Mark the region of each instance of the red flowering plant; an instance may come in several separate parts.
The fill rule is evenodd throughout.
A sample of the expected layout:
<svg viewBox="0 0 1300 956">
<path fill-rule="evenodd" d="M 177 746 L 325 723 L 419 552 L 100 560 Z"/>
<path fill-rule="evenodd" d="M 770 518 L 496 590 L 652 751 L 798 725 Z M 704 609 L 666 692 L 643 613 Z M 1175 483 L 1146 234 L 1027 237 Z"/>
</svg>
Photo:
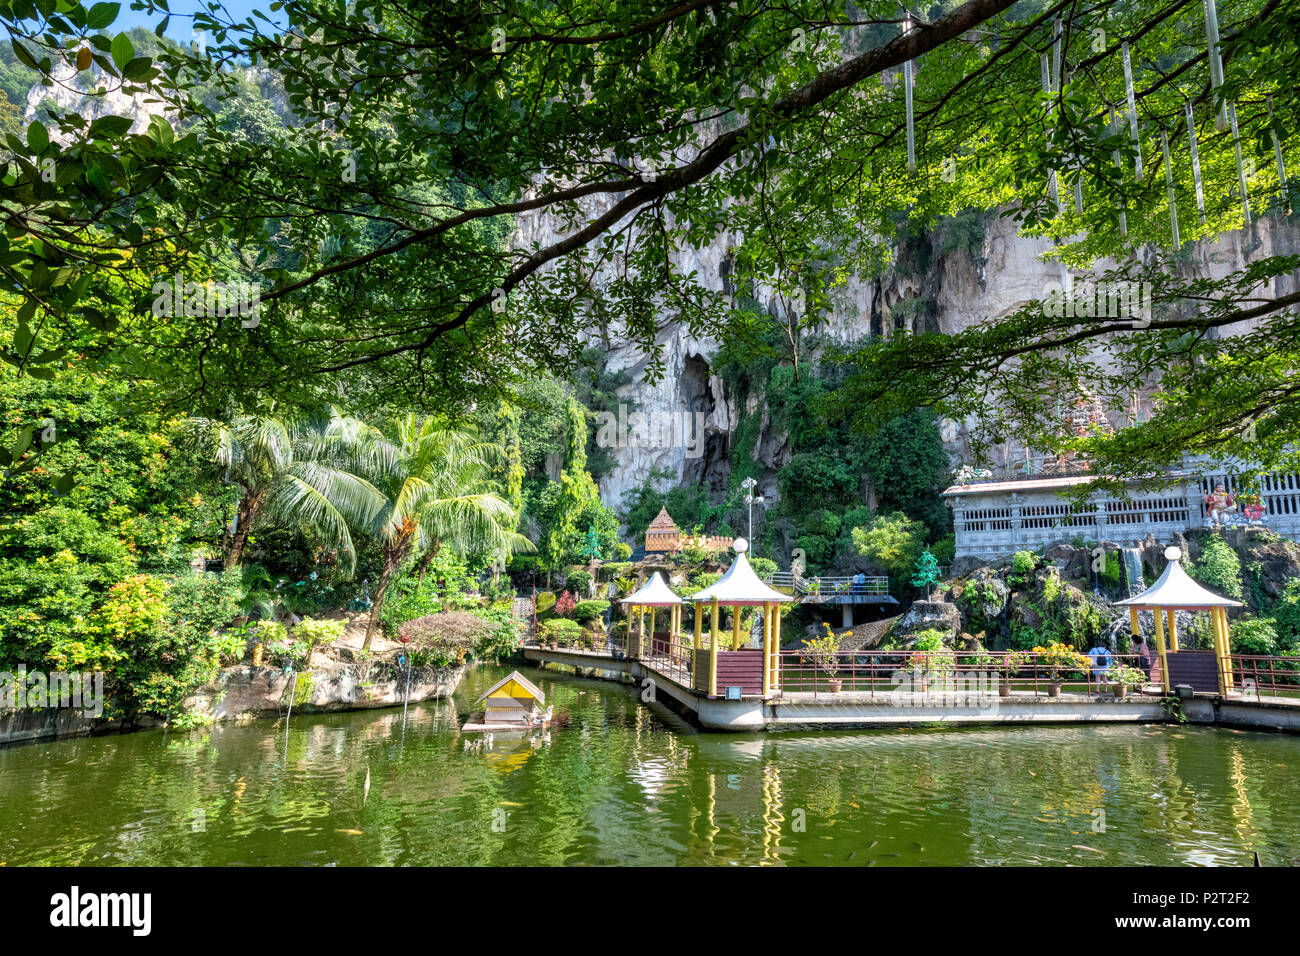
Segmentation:
<svg viewBox="0 0 1300 956">
<path fill-rule="evenodd" d="M 566 589 L 556 601 L 554 608 L 554 615 L 561 617 L 569 617 L 572 613 L 576 605 L 576 601 L 573 595 Z"/>
</svg>

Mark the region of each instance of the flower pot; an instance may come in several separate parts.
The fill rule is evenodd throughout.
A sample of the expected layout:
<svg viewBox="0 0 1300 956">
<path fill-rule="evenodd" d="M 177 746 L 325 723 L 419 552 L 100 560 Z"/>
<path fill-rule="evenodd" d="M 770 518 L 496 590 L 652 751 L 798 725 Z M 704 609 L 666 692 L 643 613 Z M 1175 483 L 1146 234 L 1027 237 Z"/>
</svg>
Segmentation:
<svg viewBox="0 0 1300 956">
<path fill-rule="evenodd" d="M 842 679 L 828 679 L 827 683 L 830 693 L 835 694 L 840 692 L 842 687 Z"/>
<path fill-rule="evenodd" d="M 1124 699 L 1127 697 L 1128 685 L 1121 682 L 1112 685 L 1112 690 L 1116 699 Z"/>
<path fill-rule="evenodd" d="M 558 641 L 550 641 L 549 644 L 549 649 L 552 651 L 558 651 L 559 647 Z"/>
<path fill-rule="evenodd" d="M 1049 697 L 1060 697 L 1062 685 L 1060 682 L 1050 682 L 1048 685 L 1047 692 Z"/>
<path fill-rule="evenodd" d="M 998 695 L 1001 697 L 1009 697 L 1011 692 L 1011 686 L 1009 681 L 1001 681 L 998 685 Z"/>
</svg>

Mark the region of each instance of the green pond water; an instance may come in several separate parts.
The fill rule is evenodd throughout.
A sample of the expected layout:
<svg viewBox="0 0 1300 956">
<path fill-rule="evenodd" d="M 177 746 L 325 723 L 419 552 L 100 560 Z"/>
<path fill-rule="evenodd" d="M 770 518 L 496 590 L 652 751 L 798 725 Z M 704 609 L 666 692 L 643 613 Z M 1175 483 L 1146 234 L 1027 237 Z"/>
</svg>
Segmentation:
<svg viewBox="0 0 1300 956">
<path fill-rule="evenodd" d="M 453 700 L 412 705 L 403 734 L 401 709 L 293 718 L 287 732 L 269 720 L 193 733 L 148 733 L 0 747 L 0 863 L 108 865 L 772 864 L 777 865 L 1248 864 L 1255 849 L 1269 865 L 1289 864 L 1300 855 L 1300 738 L 1197 727 L 1034 727 L 940 731 L 859 731 L 741 736 L 697 733 L 668 711 L 640 704 L 633 688 L 529 670 L 560 718 L 547 740 L 497 737 L 491 751 L 466 750 L 458 728 L 475 698 L 505 671 L 480 667 L 469 675 Z"/>
</svg>

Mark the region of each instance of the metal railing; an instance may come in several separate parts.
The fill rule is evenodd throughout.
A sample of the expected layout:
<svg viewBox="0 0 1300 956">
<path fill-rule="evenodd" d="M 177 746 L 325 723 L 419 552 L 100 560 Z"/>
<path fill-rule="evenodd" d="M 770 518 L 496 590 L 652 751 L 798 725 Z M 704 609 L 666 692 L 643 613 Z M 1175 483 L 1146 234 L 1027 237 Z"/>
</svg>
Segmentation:
<svg viewBox="0 0 1300 956">
<path fill-rule="evenodd" d="M 768 578 L 768 583 L 775 587 L 789 587 L 797 596 L 818 595 L 822 596 L 844 594 L 887 595 L 889 578 L 885 576 L 864 576 L 859 581 L 853 576 L 821 576 L 805 577 L 790 571 L 777 571 Z"/>
<path fill-rule="evenodd" d="M 1110 670 L 1120 663 L 1141 670 L 1138 656 L 1112 654 L 1107 668 L 1073 668 L 1056 666 L 1049 656 L 1017 651 L 1017 659 L 1008 662 L 1009 652 L 971 653 L 892 650 L 869 650 L 842 652 L 832 657 L 817 658 L 806 648 L 780 650 L 776 690 L 783 694 L 810 694 L 815 697 L 853 693 L 874 696 L 907 692 L 932 694 L 974 692 L 1004 695 L 1029 693 L 1033 696 L 1055 696 L 1056 692 L 1096 696 L 1111 693 Z"/>
<path fill-rule="evenodd" d="M 1285 697 L 1300 697 L 1300 656 L 1270 656 L 1231 654 L 1229 658 L 1235 692 L 1259 700 L 1264 696 Z"/>
</svg>

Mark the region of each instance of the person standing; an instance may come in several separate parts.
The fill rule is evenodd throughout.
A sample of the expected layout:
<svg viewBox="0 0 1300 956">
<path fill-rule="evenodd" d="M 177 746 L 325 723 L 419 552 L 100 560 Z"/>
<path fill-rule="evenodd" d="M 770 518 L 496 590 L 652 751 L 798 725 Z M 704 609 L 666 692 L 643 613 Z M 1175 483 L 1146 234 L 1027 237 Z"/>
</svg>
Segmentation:
<svg viewBox="0 0 1300 956">
<path fill-rule="evenodd" d="M 1143 636 L 1139 634 L 1136 638 L 1135 652 L 1137 653 L 1141 667 L 1153 682 L 1159 682 L 1159 677 L 1156 671 L 1158 667 L 1158 661 L 1152 653 Z"/>
</svg>

